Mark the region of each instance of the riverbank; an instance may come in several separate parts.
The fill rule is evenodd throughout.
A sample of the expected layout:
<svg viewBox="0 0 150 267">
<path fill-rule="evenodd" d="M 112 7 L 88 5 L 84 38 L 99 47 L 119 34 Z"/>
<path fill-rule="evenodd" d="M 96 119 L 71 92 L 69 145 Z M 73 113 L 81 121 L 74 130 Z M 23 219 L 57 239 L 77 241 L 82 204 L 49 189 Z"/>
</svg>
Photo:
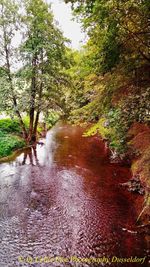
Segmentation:
<svg viewBox="0 0 150 267">
<path fill-rule="evenodd" d="M 22 136 L 22 130 L 19 122 L 18 119 L 12 119 L 8 117 L 9 118 L 6 118 L 0 119 L 0 162 L 3 162 L 8 161 L 14 158 L 20 151 L 20 149 L 26 148 L 30 147 L 25 141 Z M 44 123 L 43 121 L 39 122 L 37 129 L 37 140 L 41 137 L 45 137 L 46 135 L 46 131 L 54 126 L 59 119 L 60 117 L 60 113 L 53 110 L 49 111 L 49 115 L 46 117 Z M 24 124 L 27 131 L 29 130 L 29 117 L 25 116 L 23 119 Z"/>
<path fill-rule="evenodd" d="M 0 163 L 3 162 L 15 159 L 15 157 L 19 154 L 22 149 L 30 147 L 30 145 L 27 145 L 25 141 L 22 136 L 22 131 L 19 123 L 17 119 L 14 119 L 6 118 L 4 119 L 0 119 Z M 41 123 L 38 127 L 38 135 L 41 136 L 44 134 L 44 127 Z M 29 126 L 29 120 L 26 116 L 24 119 L 24 122 L 25 124 L 27 130 Z"/>
<path fill-rule="evenodd" d="M 129 191 L 135 194 L 139 194 L 144 195 L 144 202 L 142 207 L 138 210 L 139 214 L 138 219 L 137 217 L 137 222 L 147 225 L 150 221 L 150 129 L 148 125 L 141 123 L 136 123 L 132 124 L 127 134 L 126 151 L 122 153 L 116 150 L 118 147 L 116 142 L 113 148 L 113 144 L 112 140 L 114 139 L 113 135 L 116 135 L 113 128 L 111 128 L 109 124 L 105 118 L 101 118 L 98 123 L 93 126 L 88 127 L 88 130 L 84 133 L 84 137 L 93 136 L 97 133 L 100 135 L 103 140 L 107 141 L 109 147 L 111 151 L 111 157 L 113 162 L 121 161 L 130 166 L 132 174 L 132 178 L 126 183 L 121 186 L 125 187 Z"/>
<path fill-rule="evenodd" d="M 17 120 L 12 120 L 8 118 L 4 119 L 1 119 L 0 122 L 0 158 L 5 158 L 8 156 L 12 155 L 12 154 L 14 151 L 15 150 L 22 148 L 25 146 L 25 142 L 21 135 L 21 130 L 19 124 Z"/>
<path fill-rule="evenodd" d="M 127 186 L 129 191 L 138 194 L 144 195 L 144 201 L 143 205 L 139 211 L 139 215 L 137 219 L 137 223 L 145 224 L 145 225 L 149 224 L 150 220 L 150 128 L 147 124 L 139 123 L 133 123 L 128 132 L 127 135 L 126 152 L 119 154 L 116 150 L 112 148 L 111 141 L 113 138 L 113 130 L 107 123 L 105 119 L 100 119 L 99 123 L 95 125 L 87 131 L 86 130 L 85 136 L 95 135 L 98 132 L 104 141 L 106 139 L 111 150 L 111 156 L 113 161 L 122 161 L 125 163 L 130 165 L 132 173 L 132 178 L 126 183 L 125 188 L 127 184 Z M 117 148 L 117 144 L 115 144 L 115 148 Z"/>
<path fill-rule="evenodd" d="M 0 160 L 0 164 L 3 163 L 12 161 L 16 159 L 16 157 L 18 157 L 22 152 L 23 151 L 26 149 L 28 149 L 32 147 L 32 145 L 30 146 L 24 146 L 15 150 L 16 151 L 11 152 L 11 154 L 5 157 L 1 157 Z"/>
<path fill-rule="evenodd" d="M 138 123 L 134 123 L 130 129 L 128 133 L 128 138 L 129 140 L 128 144 L 130 152 L 133 155 L 132 160 L 131 169 L 134 177 L 139 177 L 141 184 L 143 187 L 145 191 L 145 201 L 141 213 L 139 214 L 138 221 L 143 220 L 141 221 L 145 223 L 146 224 L 150 222 L 150 129 L 146 124 Z"/>
</svg>

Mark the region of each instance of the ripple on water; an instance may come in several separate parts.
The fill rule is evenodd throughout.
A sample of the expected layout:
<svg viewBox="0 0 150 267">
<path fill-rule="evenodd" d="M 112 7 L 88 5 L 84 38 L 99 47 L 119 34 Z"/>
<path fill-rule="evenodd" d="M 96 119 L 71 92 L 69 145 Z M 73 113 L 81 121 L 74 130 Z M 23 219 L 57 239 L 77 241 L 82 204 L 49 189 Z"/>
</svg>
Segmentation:
<svg viewBox="0 0 150 267">
<path fill-rule="evenodd" d="M 25 152 L 12 163 L 8 163 L 0 165 L 1 176 L 0 177 L 0 267 L 30 266 L 28 263 L 22 263 L 18 261 L 18 256 L 28 257 L 45 256 L 54 257 L 58 256 L 65 257 L 69 257 L 73 256 L 84 258 L 100 257 L 117 255 L 121 257 L 128 257 L 132 255 L 140 256 L 144 256 L 144 239 L 121 231 L 122 226 L 132 224 L 136 214 L 133 214 L 133 208 L 129 194 L 121 191 L 117 186 L 117 182 L 125 176 L 129 177 L 130 173 L 128 169 L 117 165 L 112 165 L 109 161 L 106 149 L 102 141 L 95 139 L 84 139 L 80 128 L 67 126 L 58 127 L 47 135 L 47 139 L 45 143 L 41 148 L 38 146 L 37 151 L 30 150 L 29 153 Z M 103 263 L 74 262 L 65 263 L 53 262 L 49 264 L 41 263 L 33 263 L 31 266 L 40 267 L 40 266 L 59 267 L 93 267 L 108 266 L 111 264 Z M 132 264 L 125 265 L 122 267 L 133 267 Z M 115 185 L 113 174 L 115 170 L 115 179 Z"/>
</svg>

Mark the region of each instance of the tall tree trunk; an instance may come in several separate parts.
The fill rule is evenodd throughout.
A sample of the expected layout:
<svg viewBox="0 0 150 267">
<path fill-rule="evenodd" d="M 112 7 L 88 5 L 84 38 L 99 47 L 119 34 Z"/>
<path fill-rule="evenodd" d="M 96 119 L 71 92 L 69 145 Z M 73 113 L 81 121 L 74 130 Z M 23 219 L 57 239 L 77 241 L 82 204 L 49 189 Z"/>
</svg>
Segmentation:
<svg viewBox="0 0 150 267">
<path fill-rule="evenodd" d="M 41 80 L 39 89 L 38 100 L 38 104 L 36 116 L 35 118 L 33 131 L 32 136 L 32 138 L 35 142 L 37 138 L 37 130 L 39 119 L 39 118 L 41 111 L 41 102 L 43 90 L 43 83 L 42 79 L 43 71 L 43 51 L 41 51 L 41 66 L 42 64 L 41 73 Z"/>
<path fill-rule="evenodd" d="M 39 120 L 39 118 L 41 110 L 41 101 L 43 89 L 43 83 L 42 80 L 40 86 L 39 90 L 39 94 L 38 99 L 39 97 L 37 111 L 35 120 L 34 124 L 33 135 L 33 139 L 36 140 L 37 134 L 37 128 Z"/>
<path fill-rule="evenodd" d="M 31 89 L 30 106 L 30 110 L 29 114 L 30 120 L 29 127 L 28 142 L 33 142 L 36 141 L 32 139 L 34 139 L 33 136 L 34 119 L 35 108 L 35 104 L 36 90 L 36 63 L 37 57 L 36 53 L 33 57 L 32 64 L 32 76 Z"/>
<path fill-rule="evenodd" d="M 39 119 L 40 114 L 40 110 L 38 110 L 36 114 L 36 118 L 35 119 L 33 132 L 32 137 L 32 138 L 35 142 L 37 138 L 37 130 Z"/>
</svg>

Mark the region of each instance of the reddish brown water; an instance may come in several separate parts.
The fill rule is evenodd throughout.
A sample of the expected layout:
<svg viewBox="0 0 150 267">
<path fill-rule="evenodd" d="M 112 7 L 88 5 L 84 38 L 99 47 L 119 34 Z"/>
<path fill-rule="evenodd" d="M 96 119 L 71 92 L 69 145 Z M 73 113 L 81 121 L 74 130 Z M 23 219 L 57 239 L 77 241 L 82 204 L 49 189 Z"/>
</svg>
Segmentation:
<svg viewBox="0 0 150 267">
<path fill-rule="evenodd" d="M 116 163 L 112 163 L 109 158 L 109 152 L 104 143 L 98 137 L 86 138 L 82 137 L 82 129 L 78 127 L 74 127 L 62 124 L 58 124 L 55 128 L 48 132 L 44 145 L 37 145 L 36 149 L 26 149 L 12 162 L 0 164 L 0 267 L 35 266 L 62 267 L 60 266 L 81 267 L 116 266 L 129 267 L 148 266 L 146 259 L 142 265 L 139 263 L 111 263 L 112 257 L 125 258 L 133 257 L 142 258 L 146 255 L 146 245 L 143 236 L 123 231 L 122 228 L 131 228 L 135 223 L 137 216 L 135 206 L 140 199 L 139 195 L 134 195 L 120 188 L 117 184 L 127 181 L 131 175 L 130 170 L 126 167 Z M 44 260 L 45 255 L 50 258 Z"/>
</svg>

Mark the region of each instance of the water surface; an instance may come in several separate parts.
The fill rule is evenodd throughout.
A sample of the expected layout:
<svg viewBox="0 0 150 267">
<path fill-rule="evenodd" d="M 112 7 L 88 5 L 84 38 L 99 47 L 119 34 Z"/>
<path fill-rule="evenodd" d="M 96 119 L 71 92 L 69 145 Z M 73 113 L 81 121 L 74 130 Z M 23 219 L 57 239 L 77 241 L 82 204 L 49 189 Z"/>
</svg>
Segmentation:
<svg viewBox="0 0 150 267">
<path fill-rule="evenodd" d="M 0 165 L 0 267 L 33 266 L 64 267 L 109 266 L 138 267 L 142 265 L 138 263 L 111 263 L 111 258 L 114 256 L 121 258 L 135 257 L 144 257 L 146 254 L 146 245 L 143 236 L 128 232 L 123 231 L 122 228 L 131 228 L 135 223 L 137 216 L 135 207 L 141 200 L 140 196 L 129 193 L 118 186 L 119 183 L 126 182 L 131 176 L 129 168 L 120 164 L 111 162 L 108 149 L 103 141 L 99 137 L 86 138 L 82 137 L 83 130 L 79 127 L 74 127 L 63 124 L 59 124 L 48 132 L 45 140 L 34 148 L 26 149 L 13 161 L 8 163 L 4 163 Z M 43 258 L 46 256 L 56 260 L 49 263 L 39 262 L 35 257 Z M 95 258 L 105 259 L 104 257 L 108 258 L 110 262 L 88 262 L 88 259 Z M 83 263 L 77 260 L 87 258 Z M 149 266 L 145 260 L 143 267 Z M 34 259 L 32 263 L 25 262 Z M 65 258 L 69 259 L 65 263 Z M 57 256 L 62 258 L 56 259 Z"/>
</svg>

